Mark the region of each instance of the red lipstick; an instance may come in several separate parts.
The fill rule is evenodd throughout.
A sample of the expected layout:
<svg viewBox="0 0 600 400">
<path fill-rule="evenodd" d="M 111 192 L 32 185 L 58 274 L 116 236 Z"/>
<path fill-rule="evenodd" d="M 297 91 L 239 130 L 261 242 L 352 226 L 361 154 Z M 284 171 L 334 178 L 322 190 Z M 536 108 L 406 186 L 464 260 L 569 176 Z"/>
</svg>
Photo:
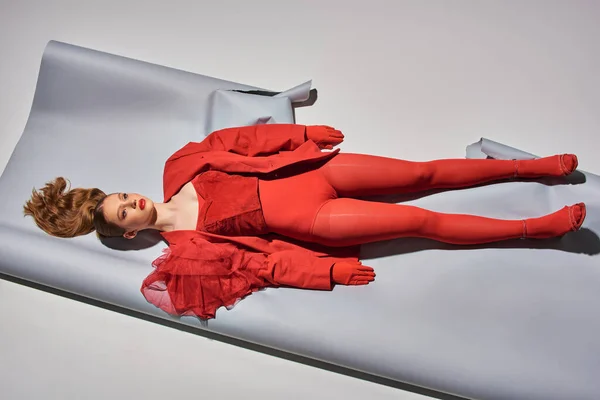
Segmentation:
<svg viewBox="0 0 600 400">
<path fill-rule="evenodd" d="M 144 210 L 145 206 L 145 199 L 141 199 L 138 201 L 138 205 L 140 209 L 140 210 Z"/>
</svg>

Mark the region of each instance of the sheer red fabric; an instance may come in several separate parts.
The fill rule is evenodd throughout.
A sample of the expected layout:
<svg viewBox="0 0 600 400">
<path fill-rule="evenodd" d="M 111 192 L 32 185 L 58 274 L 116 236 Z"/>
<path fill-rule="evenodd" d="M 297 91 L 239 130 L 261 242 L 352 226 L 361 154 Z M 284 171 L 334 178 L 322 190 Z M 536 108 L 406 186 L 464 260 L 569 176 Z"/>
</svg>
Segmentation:
<svg viewBox="0 0 600 400">
<path fill-rule="evenodd" d="M 331 270 L 334 264 L 342 259 L 331 257 L 319 257 L 307 250 L 283 250 L 269 254 L 244 250 L 230 243 L 213 243 L 190 231 L 190 237 L 179 243 L 170 245 L 153 263 L 154 271 L 144 280 L 141 290 L 146 300 L 170 314 L 184 316 L 194 315 L 204 319 L 215 318 L 216 311 L 221 307 L 231 308 L 241 299 L 262 288 L 284 286 L 318 290 L 331 290 L 333 286 L 331 279 Z"/>
<path fill-rule="evenodd" d="M 147 300 L 170 314 L 179 315 L 194 315 L 204 319 L 214 318 L 217 309 L 223 306 L 230 308 L 240 299 L 265 286 L 264 280 L 260 279 L 253 270 L 257 270 L 256 259 L 250 258 L 241 261 L 239 253 L 232 244 L 213 244 L 202 240 L 202 243 L 191 243 L 185 246 L 172 246 L 164 250 L 163 255 L 153 262 L 154 271 L 143 281 L 142 292 Z"/>
</svg>

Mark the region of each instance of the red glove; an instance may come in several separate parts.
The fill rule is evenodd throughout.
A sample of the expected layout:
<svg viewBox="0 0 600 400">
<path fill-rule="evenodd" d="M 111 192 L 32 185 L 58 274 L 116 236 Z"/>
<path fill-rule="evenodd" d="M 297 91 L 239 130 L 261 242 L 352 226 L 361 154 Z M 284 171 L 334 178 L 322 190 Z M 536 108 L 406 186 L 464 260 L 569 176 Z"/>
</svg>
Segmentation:
<svg viewBox="0 0 600 400">
<path fill-rule="evenodd" d="M 308 140 L 312 140 L 314 142 L 318 145 L 320 149 L 326 149 L 330 150 L 334 148 L 332 147 L 339 144 L 344 140 L 344 136 L 340 131 L 328 126 L 314 125 L 316 126 L 306 126 L 306 136 Z"/>
<path fill-rule="evenodd" d="M 351 285 L 365 285 L 374 280 L 375 276 L 373 268 L 367 266 L 363 266 L 360 262 L 356 263 L 352 262 L 340 262 L 334 264 L 332 271 L 332 279 L 336 284 Z"/>
</svg>

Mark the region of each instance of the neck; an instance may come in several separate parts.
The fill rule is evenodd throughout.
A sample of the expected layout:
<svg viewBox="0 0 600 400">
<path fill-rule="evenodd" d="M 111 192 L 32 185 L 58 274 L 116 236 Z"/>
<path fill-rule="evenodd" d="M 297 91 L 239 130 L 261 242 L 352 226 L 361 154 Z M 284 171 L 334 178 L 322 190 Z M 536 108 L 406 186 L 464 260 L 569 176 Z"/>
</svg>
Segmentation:
<svg viewBox="0 0 600 400">
<path fill-rule="evenodd" d="M 174 228 L 176 217 L 176 207 L 171 203 L 155 203 L 154 206 L 155 206 L 156 214 L 154 217 L 154 222 L 147 228 L 162 231 L 172 231 Z"/>
</svg>

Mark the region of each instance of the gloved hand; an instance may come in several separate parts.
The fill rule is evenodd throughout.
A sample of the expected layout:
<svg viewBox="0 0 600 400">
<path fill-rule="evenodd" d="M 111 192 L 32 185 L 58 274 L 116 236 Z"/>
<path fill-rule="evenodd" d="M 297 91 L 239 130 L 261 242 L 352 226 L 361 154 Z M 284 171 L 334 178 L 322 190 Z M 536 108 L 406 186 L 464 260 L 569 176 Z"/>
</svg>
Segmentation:
<svg viewBox="0 0 600 400">
<path fill-rule="evenodd" d="M 374 280 L 375 276 L 373 268 L 367 266 L 363 266 L 360 262 L 355 263 L 353 262 L 339 262 L 334 264 L 332 271 L 332 278 L 335 284 L 352 285 L 365 285 Z"/>
<path fill-rule="evenodd" d="M 320 149 L 326 149 L 331 150 L 335 146 L 339 144 L 344 140 L 344 136 L 340 131 L 328 126 L 322 125 L 315 125 L 313 126 L 306 126 L 306 136 L 308 140 L 312 140 L 314 142 L 318 145 Z"/>
</svg>

